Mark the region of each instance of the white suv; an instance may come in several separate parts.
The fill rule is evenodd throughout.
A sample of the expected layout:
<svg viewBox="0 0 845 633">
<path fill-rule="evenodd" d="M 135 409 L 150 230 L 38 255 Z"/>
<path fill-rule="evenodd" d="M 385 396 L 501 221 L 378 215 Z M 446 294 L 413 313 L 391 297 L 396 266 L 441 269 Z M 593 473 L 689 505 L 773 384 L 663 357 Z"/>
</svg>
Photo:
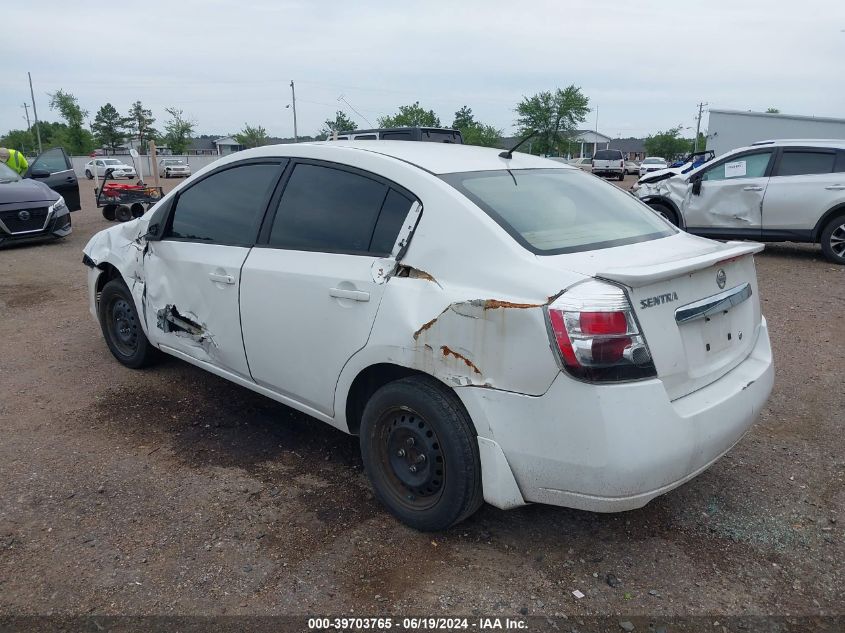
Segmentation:
<svg viewBox="0 0 845 633">
<path fill-rule="evenodd" d="M 596 175 L 607 177 L 613 177 L 620 181 L 624 180 L 625 174 L 625 161 L 621 150 L 615 149 L 606 149 L 596 151 L 592 159 L 592 173 Z"/>
<path fill-rule="evenodd" d="M 672 222 L 695 234 L 722 239 L 749 239 L 765 241 L 789 241 L 819 243 L 826 257 L 836 263 L 845 264 L 845 140 L 778 140 L 761 142 L 731 151 L 685 174 L 677 175 L 667 173 L 663 179 L 642 181 L 635 186 L 634 194 Z"/>
<path fill-rule="evenodd" d="M 363 463 L 378 498 L 400 519 L 421 530 L 443 529 L 474 513 L 484 500 L 502 509 L 540 502 L 600 512 L 637 508 L 702 472 L 744 436 L 772 389 L 773 367 L 766 322 L 761 314 L 753 255 L 761 245 L 715 242 L 683 233 L 622 190 L 562 163 L 475 146 L 387 141 L 371 144 L 341 142 L 265 146 L 224 157 L 186 180 L 141 218 L 97 233 L 85 248 L 84 262 L 89 268 L 90 307 L 115 358 L 137 369 L 163 351 L 360 437 Z"/>
</svg>

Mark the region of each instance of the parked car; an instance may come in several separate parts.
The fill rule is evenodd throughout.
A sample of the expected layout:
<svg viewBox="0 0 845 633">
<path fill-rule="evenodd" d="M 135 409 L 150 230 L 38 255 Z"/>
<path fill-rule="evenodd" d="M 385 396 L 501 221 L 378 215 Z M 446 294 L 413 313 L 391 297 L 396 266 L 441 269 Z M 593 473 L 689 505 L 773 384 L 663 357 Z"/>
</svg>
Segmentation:
<svg viewBox="0 0 845 633">
<path fill-rule="evenodd" d="M 625 175 L 638 175 L 640 166 L 636 161 L 625 160 Z"/>
<path fill-rule="evenodd" d="M 771 392 L 773 372 L 767 325 L 761 313 L 753 256 L 762 246 L 706 240 L 681 232 L 624 191 L 556 161 L 482 147 L 386 141 L 375 147 L 353 141 L 267 146 L 228 155 L 181 183 L 142 218 L 101 231 L 85 246 L 90 308 L 114 357 L 129 368 L 145 367 L 163 351 L 360 437 L 363 464 L 377 497 L 397 517 L 419 530 L 441 530 L 471 515 L 484 500 L 502 509 L 538 502 L 604 512 L 637 508 L 702 472 L 743 436 Z"/>
<path fill-rule="evenodd" d="M 643 182 L 634 194 L 672 222 L 691 233 L 721 239 L 744 239 L 819 243 L 826 257 L 836 263 L 845 264 L 845 140 L 780 140 L 762 142 L 734 150 L 685 174 L 671 175 L 656 182 Z"/>
<path fill-rule="evenodd" d="M 167 158 L 159 161 L 159 174 L 165 178 L 178 177 L 189 177 L 191 174 L 191 167 L 182 159 Z"/>
<path fill-rule="evenodd" d="M 97 158 L 85 164 L 85 175 L 89 180 L 94 178 L 94 173 L 96 169 L 97 177 L 101 178 L 110 173 L 113 178 L 125 178 L 132 179 L 136 178 L 136 172 L 134 167 L 130 166 L 115 158 Z"/>
<path fill-rule="evenodd" d="M 48 240 L 64 237 L 72 232 L 70 212 L 80 209 L 80 198 L 77 179 L 70 160 L 62 148 L 52 148 L 39 155 L 29 166 L 24 178 L 5 164 L 0 164 L 0 246 Z"/>
<path fill-rule="evenodd" d="M 579 169 L 590 172 L 592 171 L 592 158 L 576 158 L 569 161 L 568 160 L 568 164 Z"/>
<path fill-rule="evenodd" d="M 596 150 L 592 160 L 592 173 L 596 175 L 607 177 L 614 177 L 620 181 L 624 180 L 625 172 L 625 164 L 624 157 L 621 150 L 615 149 Z"/>
<path fill-rule="evenodd" d="M 647 157 L 640 163 L 639 172 L 640 177 L 642 177 L 649 173 L 668 168 L 668 165 L 665 159 L 661 157 Z"/>
<path fill-rule="evenodd" d="M 389 128 L 367 129 L 340 132 L 336 138 L 329 137 L 328 141 L 343 140 L 390 140 L 419 141 L 443 143 L 462 144 L 463 140 L 461 132 L 455 129 L 422 127 L 404 127 L 400 128 Z"/>
</svg>

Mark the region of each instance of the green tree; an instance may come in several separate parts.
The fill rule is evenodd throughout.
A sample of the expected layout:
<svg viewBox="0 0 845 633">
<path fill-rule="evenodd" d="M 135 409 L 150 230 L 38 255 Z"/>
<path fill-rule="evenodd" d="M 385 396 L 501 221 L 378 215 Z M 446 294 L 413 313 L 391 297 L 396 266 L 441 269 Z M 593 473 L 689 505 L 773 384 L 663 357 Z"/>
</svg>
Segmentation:
<svg viewBox="0 0 845 633">
<path fill-rule="evenodd" d="M 62 144 L 70 154 L 81 155 L 89 154 L 94 149 L 94 141 L 92 133 L 81 126 L 88 115 L 87 111 L 80 107 L 77 98 L 73 95 L 60 89 L 54 93 L 50 94 L 50 109 L 58 111 L 60 115 L 65 121 L 67 127 L 61 139 Z"/>
<path fill-rule="evenodd" d="M 240 145 L 242 145 L 248 148 L 254 148 L 266 144 L 268 137 L 265 128 L 260 125 L 253 127 L 246 123 L 240 133 L 234 135 L 234 137 Z"/>
<path fill-rule="evenodd" d="M 413 127 L 417 126 L 426 127 L 441 127 L 441 122 L 433 110 L 426 110 L 420 106 L 419 101 L 413 104 L 400 107 L 398 112 L 391 116 L 379 117 L 378 122 L 379 126 L 384 128 L 403 127 Z"/>
<path fill-rule="evenodd" d="M 516 108 L 517 118 L 516 123 L 522 136 L 534 131 L 538 133 L 532 144 L 535 151 L 548 154 L 560 152 L 560 146 L 572 136 L 578 124 L 583 122 L 589 112 L 589 100 L 578 87 L 571 85 L 564 89 L 557 89 L 553 92 L 549 91 L 540 92 L 530 97 L 524 97 Z"/>
<path fill-rule="evenodd" d="M 498 147 L 501 140 L 502 131 L 492 126 L 483 124 L 475 119 L 470 106 L 463 105 L 455 114 L 452 127 L 461 131 L 464 143 L 470 145 L 477 145 L 491 147 Z"/>
<path fill-rule="evenodd" d="M 126 127 L 128 123 L 127 119 L 121 116 L 111 103 L 107 103 L 99 109 L 92 125 L 92 129 L 96 139 L 102 146 L 111 149 L 113 154 L 117 147 L 123 143 L 126 137 Z"/>
<path fill-rule="evenodd" d="M 0 138 L 0 146 L 15 149 L 25 154 L 30 154 L 37 150 L 37 143 L 34 138 L 34 134 L 30 131 L 26 130 L 11 130 Z"/>
<path fill-rule="evenodd" d="M 670 160 L 680 155 L 685 155 L 692 150 L 692 140 L 680 137 L 681 127 L 679 126 L 674 128 L 651 135 L 645 139 L 644 144 L 647 154 L 651 156 L 659 156 Z"/>
<path fill-rule="evenodd" d="M 164 125 L 165 133 L 162 139 L 168 147 L 172 150 L 173 154 L 184 154 L 189 144 L 189 140 L 194 130 L 196 124 L 193 120 L 186 118 L 182 110 L 175 108 L 165 108 L 165 111 L 170 115 L 170 119 Z"/>
<path fill-rule="evenodd" d="M 357 126 L 356 122 L 349 117 L 345 112 L 338 110 L 334 119 L 326 119 L 318 134 L 318 138 L 322 137 L 323 140 L 330 137 L 334 132 L 339 132 L 355 130 Z"/>
<path fill-rule="evenodd" d="M 143 107 L 141 101 L 135 101 L 131 107 L 127 119 L 127 125 L 131 132 L 133 139 L 137 139 L 139 144 L 139 152 L 143 154 L 147 153 L 147 146 L 149 141 L 158 137 L 160 133 L 152 126 L 156 119 L 152 115 L 152 111 Z"/>
<path fill-rule="evenodd" d="M 778 114 L 780 113 L 780 110 L 777 108 L 773 107 L 769 107 L 765 112 L 767 113 Z"/>
</svg>

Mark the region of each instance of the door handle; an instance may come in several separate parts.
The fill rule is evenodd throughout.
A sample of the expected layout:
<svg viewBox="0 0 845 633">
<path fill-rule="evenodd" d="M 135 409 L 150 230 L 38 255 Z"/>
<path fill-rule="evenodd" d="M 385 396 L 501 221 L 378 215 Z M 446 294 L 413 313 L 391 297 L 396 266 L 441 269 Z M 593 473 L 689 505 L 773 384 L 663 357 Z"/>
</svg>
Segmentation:
<svg viewBox="0 0 845 633">
<path fill-rule="evenodd" d="M 836 185 L 826 186 L 825 189 L 834 191 L 845 190 L 845 185 L 837 184 Z"/>
<path fill-rule="evenodd" d="M 762 191 L 763 187 L 761 186 L 751 185 L 743 188 L 743 191 Z"/>
<path fill-rule="evenodd" d="M 349 290 L 337 288 L 331 288 L 329 291 L 330 296 L 338 298 L 350 299 L 355 301 L 366 302 L 370 301 L 370 295 L 368 292 L 353 290 Z"/>
<path fill-rule="evenodd" d="M 227 284 L 234 284 L 235 280 L 233 276 L 224 274 L 213 273 L 209 273 L 208 278 L 213 282 Z"/>
</svg>

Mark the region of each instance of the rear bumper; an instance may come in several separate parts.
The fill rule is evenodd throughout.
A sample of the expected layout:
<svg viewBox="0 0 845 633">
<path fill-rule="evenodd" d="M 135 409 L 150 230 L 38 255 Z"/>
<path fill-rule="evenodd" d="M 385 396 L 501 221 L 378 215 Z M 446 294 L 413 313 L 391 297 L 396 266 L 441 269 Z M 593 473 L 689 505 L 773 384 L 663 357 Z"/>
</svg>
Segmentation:
<svg viewBox="0 0 845 633">
<path fill-rule="evenodd" d="M 638 508 L 698 475 L 727 452 L 749 429 L 771 393 L 774 375 L 768 331 L 764 321 L 751 354 L 738 366 L 707 387 L 671 402 L 660 380 L 602 386 L 580 383 L 560 374 L 546 394 L 536 397 L 473 387 L 456 389 L 479 428 L 489 427 L 491 436 L 482 440 L 492 442 L 501 450 L 501 458 L 484 460 L 484 456 L 497 453 L 488 446 L 482 456 L 485 500 L 500 507 L 515 507 L 511 488 L 491 483 L 513 481 L 525 502 L 538 502 L 600 512 L 614 512 Z M 486 467 L 500 472 L 484 473 Z"/>
</svg>

